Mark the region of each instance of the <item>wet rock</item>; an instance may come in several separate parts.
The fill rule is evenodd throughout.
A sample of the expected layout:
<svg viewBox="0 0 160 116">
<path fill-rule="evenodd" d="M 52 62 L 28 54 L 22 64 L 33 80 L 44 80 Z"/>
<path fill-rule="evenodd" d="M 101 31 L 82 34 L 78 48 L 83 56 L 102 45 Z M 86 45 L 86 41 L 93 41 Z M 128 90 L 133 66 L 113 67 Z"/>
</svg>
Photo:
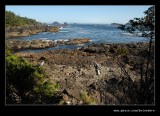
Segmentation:
<svg viewBox="0 0 160 116">
<path fill-rule="evenodd" d="M 59 45 L 64 45 L 65 43 L 65 41 L 63 40 L 58 40 L 57 43 Z"/>
<path fill-rule="evenodd" d="M 65 43 L 68 45 L 81 44 L 90 42 L 90 39 L 86 38 L 77 38 L 75 39 L 71 39 L 67 42 Z"/>
</svg>

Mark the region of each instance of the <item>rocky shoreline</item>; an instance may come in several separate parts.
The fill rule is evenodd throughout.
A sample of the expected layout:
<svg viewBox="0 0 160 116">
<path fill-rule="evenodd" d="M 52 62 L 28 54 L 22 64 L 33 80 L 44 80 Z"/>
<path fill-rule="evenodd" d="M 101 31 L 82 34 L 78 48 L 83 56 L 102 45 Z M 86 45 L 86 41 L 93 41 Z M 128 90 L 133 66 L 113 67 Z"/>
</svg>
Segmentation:
<svg viewBox="0 0 160 116">
<path fill-rule="evenodd" d="M 43 49 L 57 46 L 64 45 L 71 45 L 80 44 L 89 43 L 91 40 L 87 38 L 78 38 L 74 39 L 70 39 L 66 41 L 62 40 L 55 41 L 53 40 L 38 40 L 40 39 L 34 40 L 30 40 L 32 41 L 26 40 L 12 39 L 8 39 L 7 38 L 6 43 L 11 50 L 16 51 L 21 50 L 32 49 L 30 50 L 37 49 Z"/>
<path fill-rule="evenodd" d="M 11 39 L 15 38 L 16 40 L 16 38 L 28 36 L 42 32 L 58 32 L 60 29 L 60 27 L 43 26 L 38 26 L 30 25 L 32 26 L 28 25 L 27 26 L 15 27 L 10 27 L 6 28 L 6 32 L 5 35 L 6 39 Z"/>
<path fill-rule="evenodd" d="M 93 44 L 81 48 L 76 50 L 62 49 L 58 50 L 54 50 L 36 53 L 31 52 L 27 53 L 20 52 L 15 54 L 24 58 L 29 61 L 36 65 L 43 61 L 45 62 L 43 66 L 47 75 L 50 80 L 59 84 L 60 85 L 60 89 L 58 94 L 61 99 L 61 104 L 67 104 L 68 102 L 72 105 L 76 105 L 85 104 L 81 96 L 82 91 L 86 91 L 95 104 L 99 105 L 108 104 L 122 104 L 123 94 L 123 88 L 120 86 L 122 81 L 123 74 L 122 69 L 117 62 L 121 62 L 126 70 L 130 76 L 133 82 L 136 83 L 140 81 L 140 72 L 137 67 L 142 63 L 142 58 L 144 62 L 147 58 L 148 48 L 148 43 L 143 42 L 141 43 L 119 44 Z M 98 64 L 100 68 L 100 74 L 96 73 L 94 62 Z M 70 44 L 74 44 L 76 40 L 73 42 L 67 42 Z M 152 51 L 154 51 L 154 44 L 153 45 Z M 154 57 L 154 52 L 153 52 L 152 56 Z M 127 88 L 129 86 L 123 85 Z M 117 95 L 114 95 L 116 91 Z M 125 104 L 125 101 L 123 101 L 123 104 Z"/>
</svg>

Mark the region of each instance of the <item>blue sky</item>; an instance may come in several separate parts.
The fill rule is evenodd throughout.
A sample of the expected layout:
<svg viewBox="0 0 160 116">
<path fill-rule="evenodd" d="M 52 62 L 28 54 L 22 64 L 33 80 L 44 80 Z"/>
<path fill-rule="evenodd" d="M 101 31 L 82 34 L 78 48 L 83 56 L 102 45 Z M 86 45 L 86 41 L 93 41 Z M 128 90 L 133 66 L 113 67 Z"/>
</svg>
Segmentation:
<svg viewBox="0 0 160 116">
<path fill-rule="evenodd" d="M 135 18 L 136 17 L 143 17 L 144 15 L 144 13 L 143 12 L 152 5 L 108 5 L 45 5 L 6 5 L 6 11 L 11 11 L 20 16 L 25 17 L 31 18 L 43 23 L 51 23 L 55 21 L 57 21 L 60 23 L 65 23 L 63 22 L 72 23 L 80 23 L 101 24 L 120 23 L 124 24 L 126 23 L 131 19 Z"/>
</svg>

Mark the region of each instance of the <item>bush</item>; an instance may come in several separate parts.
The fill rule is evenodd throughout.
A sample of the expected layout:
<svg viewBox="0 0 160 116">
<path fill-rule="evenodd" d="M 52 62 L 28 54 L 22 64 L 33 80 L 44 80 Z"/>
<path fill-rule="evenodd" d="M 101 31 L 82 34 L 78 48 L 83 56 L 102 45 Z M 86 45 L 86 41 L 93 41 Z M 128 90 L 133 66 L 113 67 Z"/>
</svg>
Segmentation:
<svg viewBox="0 0 160 116">
<path fill-rule="evenodd" d="M 123 56 L 128 54 L 128 49 L 124 48 L 118 48 L 117 50 L 117 54 Z"/>
<path fill-rule="evenodd" d="M 58 85 L 56 84 L 51 83 L 50 80 L 45 80 L 47 79 L 42 68 L 38 66 L 34 66 L 26 60 L 20 57 L 18 57 L 15 55 L 10 54 L 10 53 L 7 49 L 6 52 L 6 99 L 6 103 L 15 103 L 15 100 L 17 104 L 18 103 L 45 103 L 50 98 L 54 97 L 57 94 L 55 94 L 58 89 Z M 19 102 L 14 99 L 19 98 Z M 17 96 L 16 98 L 10 96 Z"/>
<path fill-rule="evenodd" d="M 57 101 L 56 91 L 58 91 L 59 85 L 58 84 L 54 84 L 49 81 L 44 81 L 46 82 L 37 85 L 34 89 L 36 96 L 37 97 L 42 99 L 38 99 L 40 100 L 36 102 L 41 103 L 51 103 L 49 104 L 54 103 L 58 103 L 59 101 L 60 100 Z"/>
</svg>

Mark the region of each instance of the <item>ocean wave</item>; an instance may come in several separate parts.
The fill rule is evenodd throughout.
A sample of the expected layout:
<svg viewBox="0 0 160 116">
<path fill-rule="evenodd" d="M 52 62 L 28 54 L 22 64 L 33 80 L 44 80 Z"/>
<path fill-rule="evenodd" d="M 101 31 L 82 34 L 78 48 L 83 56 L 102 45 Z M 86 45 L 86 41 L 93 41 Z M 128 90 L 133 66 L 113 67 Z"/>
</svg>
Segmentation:
<svg viewBox="0 0 160 116">
<path fill-rule="evenodd" d="M 65 30 L 61 31 L 63 30 L 59 31 L 61 33 L 68 33 L 70 31 L 63 31 Z"/>
<path fill-rule="evenodd" d="M 78 44 L 75 46 L 84 46 L 86 44 Z"/>
<path fill-rule="evenodd" d="M 140 32 L 136 32 L 134 33 L 123 33 L 121 34 L 132 36 L 142 36 L 142 33 Z"/>
<path fill-rule="evenodd" d="M 51 32 L 41 32 L 43 33 L 38 33 L 41 34 L 47 34 Z"/>
<path fill-rule="evenodd" d="M 70 41 L 67 39 L 56 39 L 58 40 L 54 40 L 54 42 L 61 41 Z"/>
<path fill-rule="evenodd" d="M 133 36 L 135 34 L 129 33 L 121 33 L 125 35 Z"/>
<path fill-rule="evenodd" d="M 137 36 L 142 36 L 142 33 L 140 32 L 135 34 Z"/>
<path fill-rule="evenodd" d="M 41 40 L 47 42 L 52 41 L 54 40 Z"/>
</svg>

